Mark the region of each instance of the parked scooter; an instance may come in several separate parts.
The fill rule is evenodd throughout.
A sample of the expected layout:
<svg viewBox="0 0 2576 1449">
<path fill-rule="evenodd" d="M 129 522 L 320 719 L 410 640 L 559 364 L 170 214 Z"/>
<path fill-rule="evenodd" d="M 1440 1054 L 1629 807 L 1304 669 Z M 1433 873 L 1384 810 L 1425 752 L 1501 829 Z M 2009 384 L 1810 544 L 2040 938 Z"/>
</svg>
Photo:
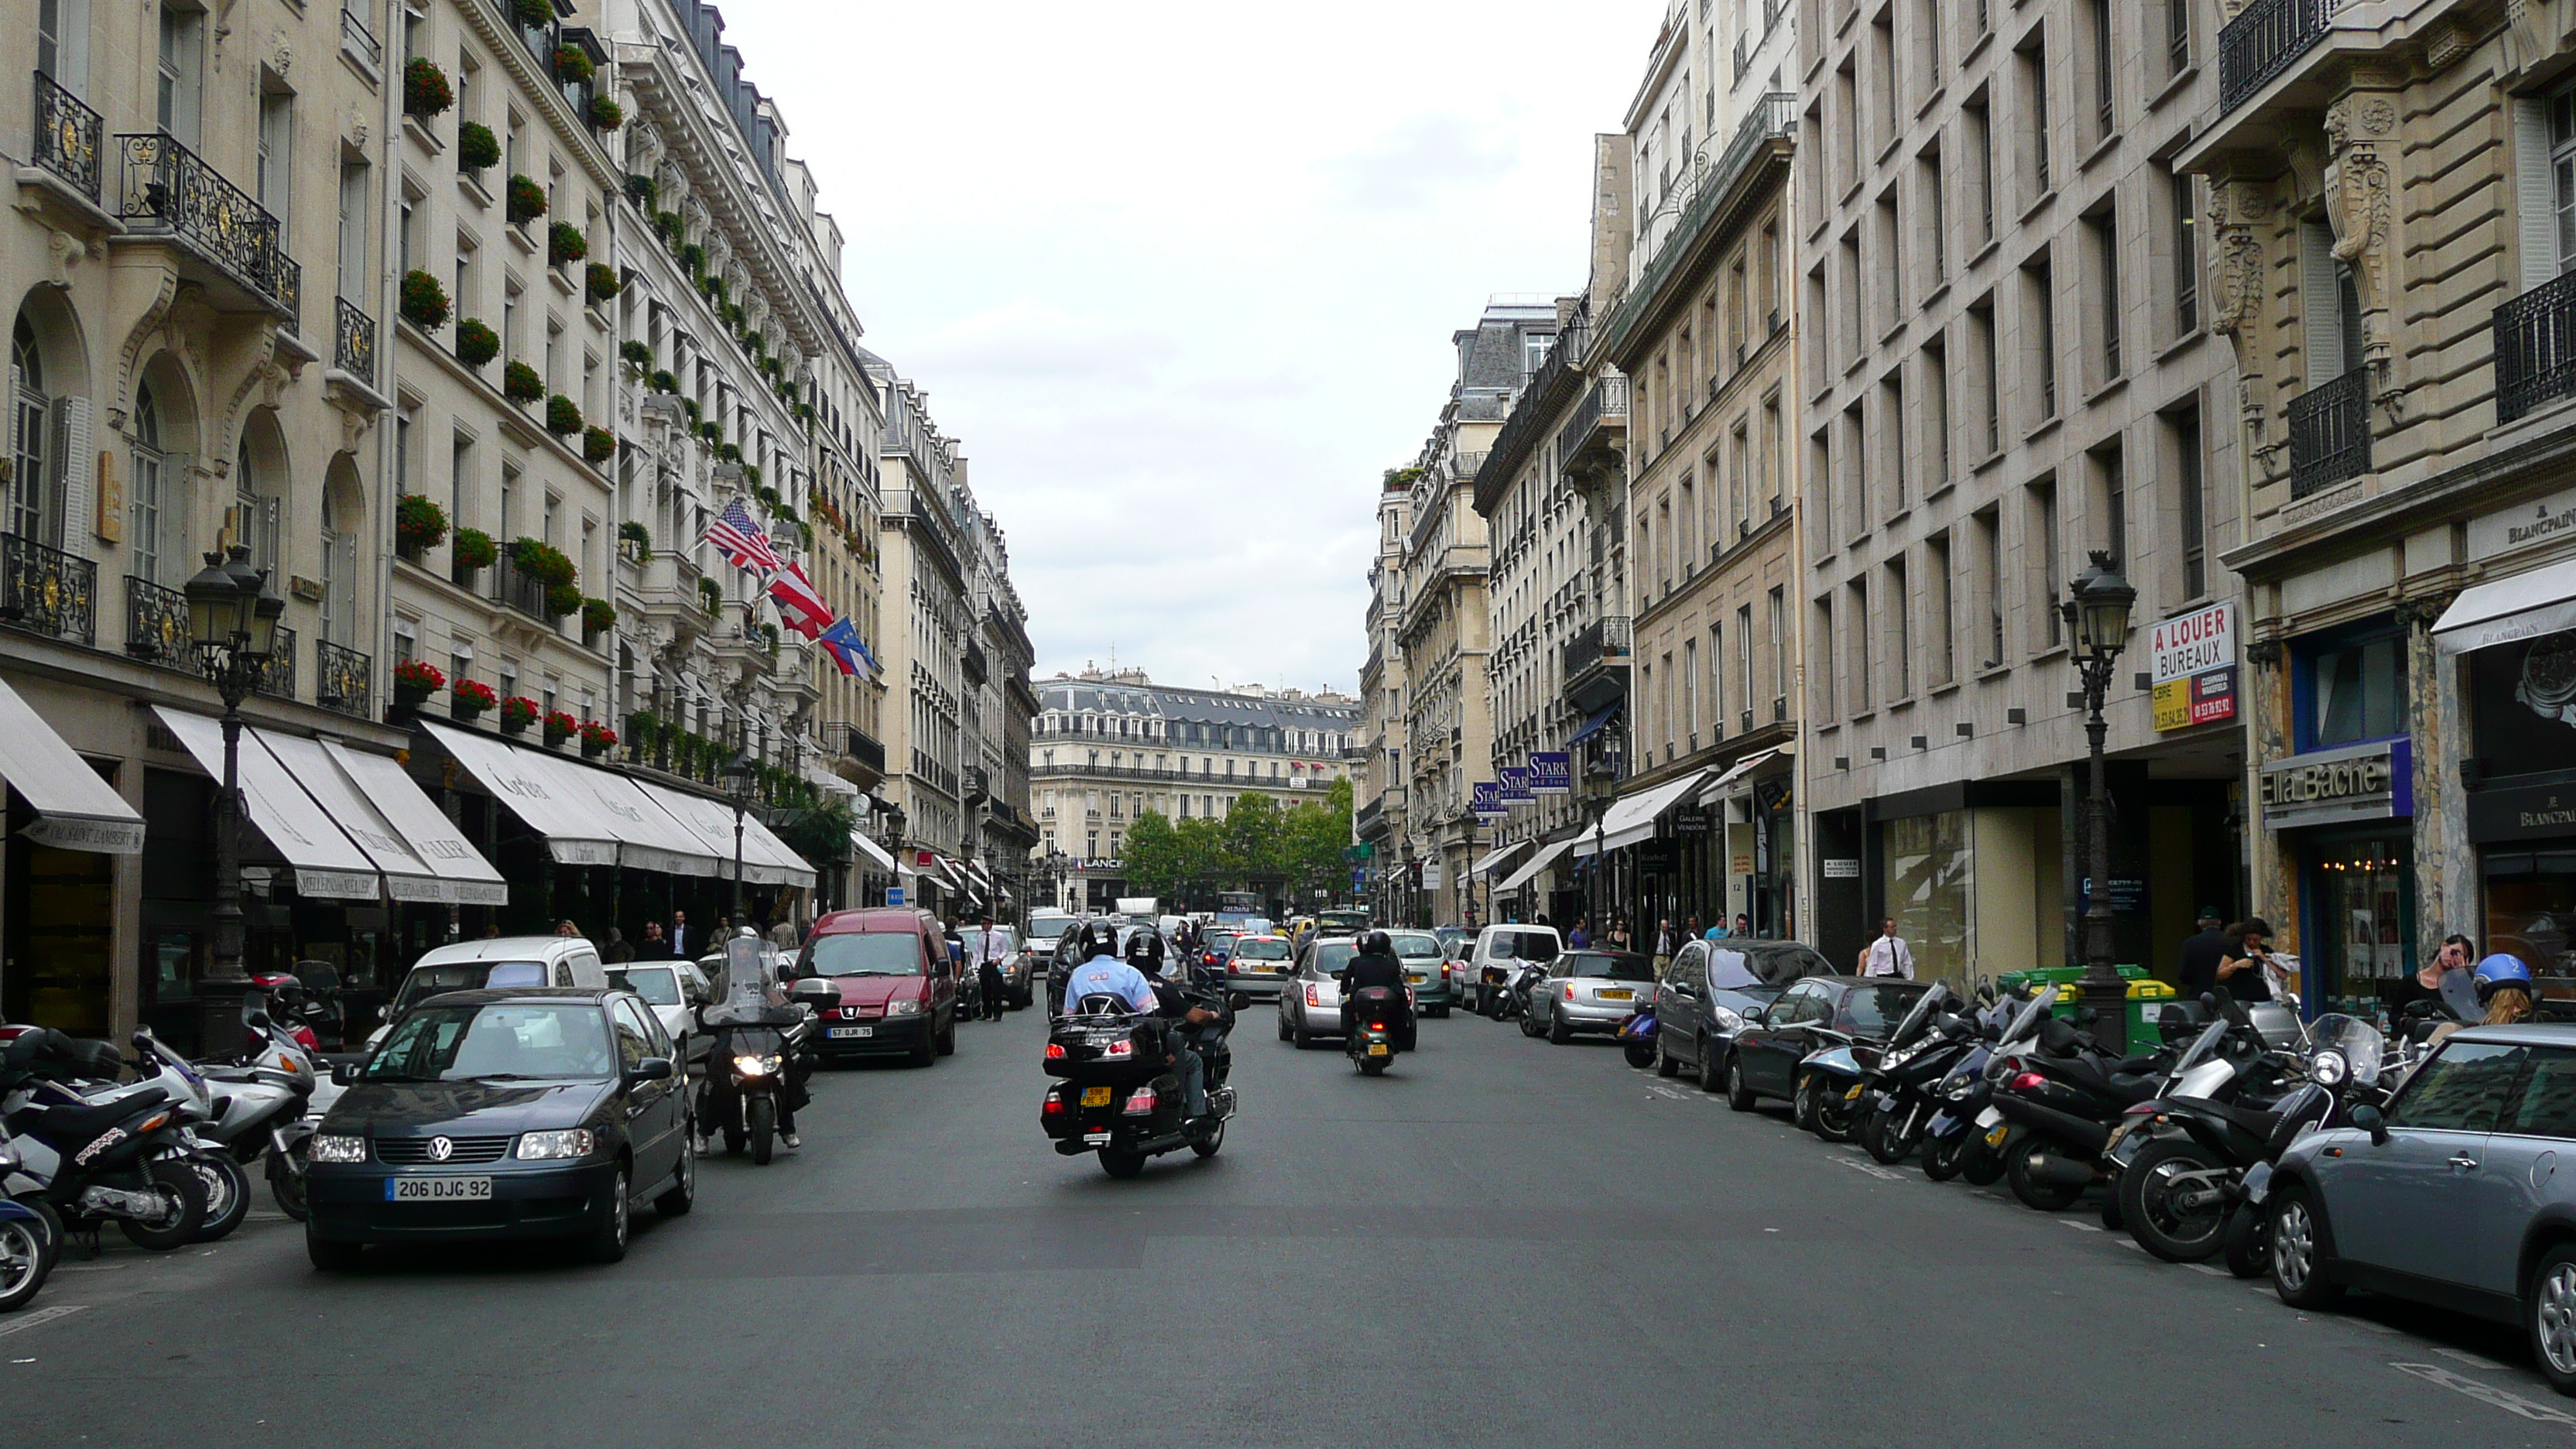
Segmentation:
<svg viewBox="0 0 2576 1449">
<path fill-rule="evenodd" d="M 1960 1176 L 1976 1186 L 1987 1186 L 2002 1177 L 2002 1163 L 1988 1150 L 1985 1127 L 1978 1125 L 1990 1105 L 1992 1089 L 1988 1071 L 1996 1045 L 2013 1028 L 2027 1003 L 2008 998 L 1990 1003 L 1967 1023 L 1966 1053 L 1932 1089 L 1937 1109 L 1926 1126 L 1921 1161 L 1926 1178 L 1939 1183 Z"/>
<path fill-rule="evenodd" d="M 1969 1051 L 1976 1032 L 1970 1022 L 1949 1010 L 1959 1002 L 1946 983 L 1937 983 L 1922 996 L 1890 1038 L 1888 1046 L 1864 1080 L 1863 1114 L 1858 1133 L 1862 1146 L 1880 1163 L 1894 1166 L 1913 1153 L 1940 1107 L 1932 1091 Z"/>
<path fill-rule="evenodd" d="M 2252 1278 L 2268 1274 L 2270 1248 L 2266 1202 L 2271 1173 L 2285 1150 L 2309 1131 L 2352 1125 L 2351 1113 L 2364 1106 L 2384 1110 L 2419 1058 L 2401 1046 L 2395 1051 L 2375 1026 L 2348 1015 L 2336 1014 L 2320 1017 L 2310 1028 L 2310 1046 L 2305 1058 L 2306 1083 L 2283 1097 L 2274 1107 L 2278 1119 L 2263 1146 L 2261 1158 L 2245 1168 L 2221 1232 L 2224 1261 L 2235 1277 Z"/>
<path fill-rule="evenodd" d="M 1524 1035 L 1532 1035 L 1526 1025 L 1529 1015 L 1529 992 L 1546 974 L 1546 964 L 1539 962 L 1520 962 L 1509 965 L 1488 965 L 1483 970 L 1485 983 L 1483 992 L 1488 1016 L 1495 1021 L 1524 1021 Z"/>
<path fill-rule="evenodd" d="M 24 1202 L 0 1196 L 0 1312 L 14 1311 L 34 1299 L 58 1261 L 64 1232 L 51 1206 L 40 1198 Z M 0 1140 L 0 1179 L 17 1170 L 20 1164 L 14 1146 Z"/>
<path fill-rule="evenodd" d="M 207 1212 L 204 1178 L 187 1162 L 189 1107 L 156 1082 L 117 1086 L 85 1098 L 74 1084 L 114 1077 L 124 1064 L 110 1043 L 75 1040 L 46 1028 L 16 1028 L 0 1055 L 0 1120 L 16 1138 L 20 1161 L 5 1177 L 9 1197 L 25 1200 L 31 1193 L 47 1201 L 67 1231 L 95 1233 L 99 1225 L 113 1220 L 136 1246 L 165 1252 L 194 1240 Z"/>
<path fill-rule="evenodd" d="M 2243 1171 L 2264 1156 L 2265 1145 L 2282 1118 L 2274 1108 L 2289 1077 L 2305 1070 L 2301 1054 L 2274 1050 L 2236 999 L 2210 995 L 2202 1003 L 2215 1017 L 2174 1065 L 2156 1097 L 2130 1107 L 2106 1142 L 2101 1165 L 2112 1174 L 2122 1222 L 2144 1249 L 2167 1262 L 2202 1262 L 2221 1251 L 2223 1227 Z"/>
<path fill-rule="evenodd" d="M 1656 1067 L 1658 1061 L 1658 1016 L 1653 1002 L 1650 998 L 1647 1004 L 1620 1024 L 1615 1034 L 1627 1065 L 1640 1070 Z"/>
<path fill-rule="evenodd" d="M 313 1033 L 292 1018 L 279 1021 L 272 1012 L 279 1000 L 255 992 L 245 996 L 241 1015 L 248 1046 L 234 1063 L 198 1065 L 212 1093 L 212 1118 L 197 1130 L 200 1137 L 213 1140 L 233 1163 L 243 1167 L 263 1159 L 273 1198 L 291 1218 L 303 1219 L 303 1148 L 317 1104 L 325 1110 L 341 1089 L 329 1084 L 316 1053 L 306 1043 Z M 227 1223 L 210 1186 L 209 1239 L 230 1231 L 247 1211 L 247 1192 L 238 1195 L 239 1206 Z"/>
</svg>

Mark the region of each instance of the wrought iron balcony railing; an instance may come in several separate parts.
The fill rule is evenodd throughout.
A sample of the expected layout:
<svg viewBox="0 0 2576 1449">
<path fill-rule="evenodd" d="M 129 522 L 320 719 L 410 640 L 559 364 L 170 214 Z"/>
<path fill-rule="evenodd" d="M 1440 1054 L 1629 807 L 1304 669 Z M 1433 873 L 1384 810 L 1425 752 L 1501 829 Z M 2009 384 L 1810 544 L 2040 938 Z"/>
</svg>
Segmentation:
<svg viewBox="0 0 2576 1449">
<path fill-rule="evenodd" d="M 372 387 L 376 380 L 376 323 L 369 315 L 344 298 L 335 298 L 335 336 L 334 365 L 341 371 L 359 378 Z"/>
<path fill-rule="evenodd" d="M 119 213 L 137 232 L 169 234 L 214 266 L 238 285 L 291 315 L 300 301 L 300 269 L 281 251 L 279 222 L 252 199 L 169 134 L 157 133 L 120 135 L 122 168 Z"/>
<path fill-rule="evenodd" d="M 280 624 L 276 629 L 271 653 L 252 689 L 257 693 L 291 701 L 296 697 L 298 633 L 292 628 Z"/>
<path fill-rule="evenodd" d="M 546 612 L 546 589 L 542 579 L 519 570 L 511 553 L 505 548 L 499 554 L 491 571 L 493 576 L 493 600 L 552 626 L 556 620 Z"/>
<path fill-rule="evenodd" d="M 100 199 L 103 128 L 102 117 L 40 71 L 34 75 L 34 158 L 38 165 L 64 179 L 94 203 Z"/>
<path fill-rule="evenodd" d="M 2234 109 L 2282 73 L 2325 35 L 2342 0 L 2252 0 L 2220 31 L 2221 93 L 2221 113 Z"/>
<path fill-rule="evenodd" d="M 87 645 L 95 643 L 94 608 L 95 565 L 89 561 L 14 534 L 0 533 L 0 621 L 26 630 Z"/>
<path fill-rule="evenodd" d="M 980 645 L 970 640 L 965 647 L 962 658 L 964 673 L 969 683 L 978 686 L 984 685 L 989 676 L 987 659 Z"/>
<path fill-rule="evenodd" d="M 343 43 L 381 72 L 384 58 L 382 45 L 363 18 L 344 5 L 340 18 L 340 30 Z"/>
<path fill-rule="evenodd" d="M 372 660 L 370 655 L 325 640 L 316 643 L 316 702 L 323 707 L 361 718 L 372 718 Z"/>
<path fill-rule="evenodd" d="M 1561 466 L 1571 469 L 1610 443 L 1610 430 L 1615 427 L 1623 439 L 1630 406 L 1628 378 L 1615 374 L 1599 377 L 1573 407 L 1559 441 Z"/>
<path fill-rule="evenodd" d="M 2498 422 L 2513 422 L 2546 401 L 2576 395 L 2576 273 L 2565 273 L 2496 307 L 2493 346 Z"/>
<path fill-rule="evenodd" d="M 2289 401 L 2292 498 L 2303 498 L 2329 485 L 2368 472 L 2371 466 L 2368 369 L 2356 368 Z"/>
<path fill-rule="evenodd" d="M 1625 616 L 1609 616 L 1595 621 L 1566 642 L 1563 648 L 1561 677 L 1571 681 L 1584 671 L 1603 664 L 1624 664 L 1629 657 L 1632 637 L 1631 620 Z"/>
<path fill-rule="evenodd" d="M 885 770 L 885 752 L 883 744 L 855 724 L 847 722 L 836 722 L 825 725 L 823 737 L 826 750 L 856 761 L 881 776 Z"/>
<path fill-rule="evenodd" d="M 125 577 L 126 626 L 125 649 L 131 657 L 158 662 L 182 669 L 194 667 L 192 629 L 184 593 L 132 575 Z"/>
</svg>

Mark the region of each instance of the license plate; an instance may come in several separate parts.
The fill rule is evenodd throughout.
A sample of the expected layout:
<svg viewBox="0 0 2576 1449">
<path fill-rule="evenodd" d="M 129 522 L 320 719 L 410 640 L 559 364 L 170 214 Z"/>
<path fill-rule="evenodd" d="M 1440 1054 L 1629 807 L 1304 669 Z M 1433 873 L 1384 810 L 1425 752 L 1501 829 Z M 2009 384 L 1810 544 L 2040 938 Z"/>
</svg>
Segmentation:
<svg viewBox="0 0 2576 1449">
<path fill-rule="evenodd" d="M 1373 1057 L 1380 1057 L 1389 1055 L 1389 1047 L 1383 1043 L 1372 1043 L 1367 1050 L 1367 1055 Z"/>
<path fill-rule="evenodd" d="M 395 1202 L 483 1201 L 492 1198 L 493 1179 L 489 1177 L 401 1177 L 387 1179 L 385 1200 Z"/>
<path fill-rule="evenodd" d="M 1080 1104 L 1085 1107 L 1096 1107 L 1109 1105 L 1112 1098 L 1112 1088 L 1105 1086 L 1093 1086 L 1085 1089 Z"/>
<path fill-rule="evenodd" d="M 1422 984 L 1427 982 L 1429 978 L 1427 973 L 1413 972 L 1408 974 L 1408 980 L 1415 984 Z"/>
<path fill-rule="evenodd" d="M 1846 1101 L 1856 1101 L 1862 1096 L 1865 1089 L 1863 1084 L 1855 1083 L 1844 1096 Z"/>
<path fill-rule="evenodd" d="M 1998 1124 L 1986 1132 L 1985 1140 L 1990 1147 L 2000 1148 L 2009 1134 L 2009 1124 Z"/>
<path fill-rule="evenodd" d="M 1606 1001 L 1624 1001 L 1633 999 L 1635 993 L 1629 989 L 1604 989 L 1595 992 L 1595 999 Z"/>
<path fill-rule="evenodd" d="M 1103 1145 L 1111 1141 L 1111 1134 L 1107 1131 L 1098 1131 L 1085 1134 L 1082 1140 L 1087 1145 Z"/>
<path fill-rule="evenodd" d="M 833 1039 L 861 1039 L 873 1037 L 874 1028 L 870 1026 L 836 1026 L 828 1029 L 828 1036 Z"/>
</svg>

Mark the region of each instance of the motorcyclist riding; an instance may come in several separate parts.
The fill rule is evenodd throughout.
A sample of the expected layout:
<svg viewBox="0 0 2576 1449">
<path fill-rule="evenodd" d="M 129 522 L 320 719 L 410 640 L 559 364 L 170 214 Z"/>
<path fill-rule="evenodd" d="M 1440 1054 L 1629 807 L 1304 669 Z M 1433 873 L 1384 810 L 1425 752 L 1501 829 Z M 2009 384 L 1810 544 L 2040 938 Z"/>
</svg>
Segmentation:
<svg viewBox="0 0 2576 1449">
<path fill-rule="evenodd" d="M 723 946 L 728 959 L 728 994 L 724 1000 L 700 1009 L 700 1024 L 712 1034 L 708 1065 L 700 1084 L 701 1097 L 697 1123 L 699 1151 L 710 1151 L 709 1135 L 736 1110 L 726 1099 L 734 1093 L 730 1076 L 718 1068 L 741 1052 L 762 1055 L 784 1045 L 786 1032 L 804 1022 L 804 1012 L 792 1003 L 781 984 L 761 967 L 757 934 L 745 927 Z M 793 1151 L 802 1145 L 795 1127 L 795 1109 L 807 1103 L 811 1061 L 802 1051 L 783 1051 L 783 1081 L 775 1095 L 779 1143 Z"/>
<path fill-rule="evenodd" d="M 1141 973 L 1118 957 L 1116 927 L 1099 924 L 1084 927 L 1084 960 L 1067 975 L 1059 1005 L 1068 1011 L 1089 995 L 1115 996 L 1137 1012 L 1156 1010 L 1157 998 Z"/>
<path fill-rule="evenodd" d="M 1337 975 L 1342 987 L 1342 1026 L 1346 1037 L 1355 1024 L 1356 998 L 1359 992 L 1374 988 L 1386 989 L 1392 995 L 1397 1050 L 1412 1051 L 1416 1043 L 1415 1021 L 1403 967 L 1394 952 L 1390 935 L 1383 930 L 1372 930 L 1359 937 L 1356 955 Z"/>
<path fill-rule="evenodd" d="M 1161 938 L 1152 930 L 1141 930 L 1131 937 L 1127 950 L 1127 963 L 1141 973 L 1156 997 L 1155 1013 L 1169 1023 L 1169 1040 L 1185 1085 L 1187 1117 L 1196 1118 L 1206 1113 L 1205 1064 L 1198 1052 L 1185 1040 L 1184 1029 L 1218 1019 L 1219 1013 L 1193 1004 L 1178 985 L 1163 976 L 1164 956 Z"/>
</svg>

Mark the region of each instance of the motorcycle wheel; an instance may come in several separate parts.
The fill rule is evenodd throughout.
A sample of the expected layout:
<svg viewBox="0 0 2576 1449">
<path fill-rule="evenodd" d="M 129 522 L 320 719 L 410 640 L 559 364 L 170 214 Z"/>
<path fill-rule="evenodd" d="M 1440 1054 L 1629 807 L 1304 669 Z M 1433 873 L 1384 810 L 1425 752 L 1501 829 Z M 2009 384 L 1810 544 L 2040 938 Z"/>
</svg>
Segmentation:
<svg viewBox="0 0 2576 1449">
<path fill-rule="evenodd" d="M 2026 1141 L 2015 1145 L 2007 1165 L 2008 1184 L 2015 1196 L 2027 1206 L 2042 1212 L 2059 1212 L 2072 1205 L 2082 1193 L 2081 1186 L 2042 1182 L 2031 1175 L 2030 1164 L 2040 1149 Z"/>
<path fill-rule="evenodd" d="M 2166 1262 L 2202 1263 L 2224 1249 L 2228 1215 L 2223 1199 L 2188 1209 L 2174 1203 L 2172 1177 L 2177 1173 L 2225 1168 L 2225 1164 L 2198 1143 L 2186 1138 L 2152 1143 L 2134 1158 L 2120 1176 L 2119 1191 L 2121 1212 L 2131 1234 L 2144 1249 Z"/>
<path fill-rule="evenodd" d="M 187 1164 L 172 1159 L 151 1162 L 146 1169 L 150 1189 L 163 1202 L 163 1210 L 150 1225 L 131 1219 L 120 1219 L 119 1228 L 135 1246 L 158 1252 L 174 1250 L 194 1240 L 207 1208 L 203 1178 Z"/>
<path fill-rule="evenodd" d="M 1920 1167 L 1927 1180 L 1938 1183 L 1950 1181 L 1959 1175 L 1961 1166 L 1960 1159 L 1967 1134 L 1963 1132 L 1930 1139 L 1923 1148 Z"/>
<path fill-rule="evenodd" d="M 1623 1047 L 1626 1062 L 1633 1069 L 1657 1068 L 1659 1075 L 1671 1075 L 1670 1071 L 1662 1069 L 1662 1054 L 1659 1047 L 1642 1043 L 1628 1042 Z"/>
<path fill-rule="evenodd" d="M 33 1220 L 11 1220 L 0 1224 L 0 1312 L 14 1311 L 32 1300 L 43 1286 L 58 1257 L 59 1226 L 49 1227 L 49 1220 L 41 1216 Z"/>
<path fill-rule="evenodd" d="M 1852 1142 L 1857 1134 L 1857 1109 L 1852 1106 L 1839 1082 L 1818 1073 L 1811 1076 L 1816 1096 L 1812 1129 L 1821 1140 L 1831 1143 Z"/>
<path fill-rule="evenodd" d="M 1884 1165 L 1898 1165 L 1913 1151 L 1914 1143 L 1906 1129 L 1906 1121 L 1911 1111 L 1901 1105 L 1891 1109 L 1874 1109 L 1867 1116 L 1860 1133 L 1860 1142 L 1873 1159 Z"/>
<path fill-rule="evenodd" d="M 309 1214 L 308 1198 L 304 1171 L 308 1156 L 309 1138 L 291 1146 L 285 1154 L 270 1153 L 266 1171 L 273 1199 L 281 1212 L 293 1221 L 304 1222 Z"/>
<path fill-rule="evenodd" d="M 46 1242 L 48 1252 L 58 1259 L 65 1239 L 65 1231 L 61 1218 L 52 1204 L 40 1196 L 31 1193 L 15 1200 L 37 1214 Z"/>
<path fill-rule="evenodd" d="M 1362 1074 L 1371 1077 L 1382 1076 L 1389 1062 L 1384 1058 L 1361 1058 L 1358 1064 Z"/>
<path fill-rule="evenodd" d="M 1959 1155 L 1960 1177 L 1970 1185 L 1981 1188 L 1991 1186 L 2005 1175 L 2004 1162 L 1971 1127 Z"/>
<path fill-rule="evenodd" d="M 2265 1276 L 2270 1270 L 2269 1223 L 2262 1212 L 2248 1204 L 2240 1203 L 2231 1211 L 2225 1233 L 2224 1260 L 2231 1274 L 2241 1280 Z"/>
<path fill-rule="evenodd" d="M 238 1228 L 249 1210 L 250 1184 L 246 1173 L 229 1153 L 216 1152 L 184 1160 L 194 1168 L 205 1188 L 206 1212 L 195 1237 L 198 1242 L 218 1242 Z"/>
<path fill-rule="evenodd" d="M 756 1165 L 766 1165 L 772 1160 L 775 1129 L 775 1105 L 767 1096 L 760 1096 L 752 1099 L 747 1105 L 752 1158 Z"/>
<path fill-rule="evenodd" d="M 1147 1160 L 1144 1154 L 1131 1151 L 1116 1151 L 1105 1149 L 1098 1154 L 1103 1171 L 1114 1179 L 1132 1179 L 1140 1175 Z"/>
<path fill-rule="evenodd" d="M 1201 1159 L 1212 1158 L 1221 1150 L 1225 1134 L 1225 1124 L 1221 1119 L 1211 1132 L 1191 1142 L 1191 1151 Z"/>
</svg>

